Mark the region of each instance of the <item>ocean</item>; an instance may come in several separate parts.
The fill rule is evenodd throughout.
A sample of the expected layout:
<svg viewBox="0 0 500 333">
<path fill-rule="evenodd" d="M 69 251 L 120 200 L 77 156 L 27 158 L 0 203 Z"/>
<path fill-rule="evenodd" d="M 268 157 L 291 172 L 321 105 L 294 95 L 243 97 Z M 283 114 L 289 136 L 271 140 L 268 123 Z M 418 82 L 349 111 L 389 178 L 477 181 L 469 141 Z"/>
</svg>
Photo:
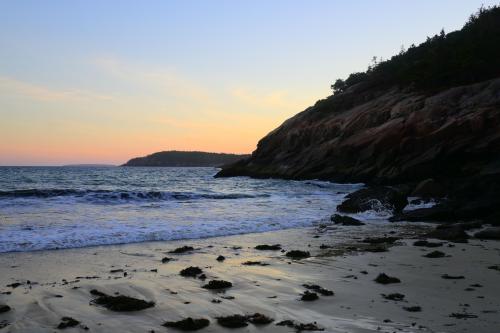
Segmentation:
<svg viewBox="0 0 500 333">
<path fill-rule="evenodd" d="M 327 221 L 346 194 L 362 187 L 362 184 L 338 184 L 320 181 L 297 181 L 273 179 L 253 179 L 245 177 L 225 178 L 214 178 L 218 168 L 81 167 L 0 167 L 0 252 L 45 250 L 140 242 L 203 238 L 310 226 Z"/>
</svg>

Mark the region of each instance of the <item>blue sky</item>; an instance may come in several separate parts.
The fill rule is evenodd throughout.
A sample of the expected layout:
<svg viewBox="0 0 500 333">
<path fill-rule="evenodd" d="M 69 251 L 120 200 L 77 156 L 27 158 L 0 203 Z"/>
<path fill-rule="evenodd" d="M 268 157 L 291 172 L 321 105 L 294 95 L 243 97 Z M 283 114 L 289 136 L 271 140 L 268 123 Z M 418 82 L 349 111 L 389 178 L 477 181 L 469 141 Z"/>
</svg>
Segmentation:
<svg viewBox="0 0 500 333">
<path fill-rule="evenodd" d="M 247 153 L 252 151 L 260 138 L 287 118 L 329 94 L 329 86 L 337 78 L 344 78 L 351 72 L 365 70 L 372 56 L 389 57 L 400 50 L 401 45 L 417 44 L 444 28 L 448 32 L 460 28 L 471 14 L 481 6 L 496 3 L 492 1 L 313 1 L 20 1 L 0 1 L 0 111 L 1 123 L 0 164 L 54 164 L 94 162 L 119 163 L 131 157 L 168 149 L 187 149 Z"/>
</svg>

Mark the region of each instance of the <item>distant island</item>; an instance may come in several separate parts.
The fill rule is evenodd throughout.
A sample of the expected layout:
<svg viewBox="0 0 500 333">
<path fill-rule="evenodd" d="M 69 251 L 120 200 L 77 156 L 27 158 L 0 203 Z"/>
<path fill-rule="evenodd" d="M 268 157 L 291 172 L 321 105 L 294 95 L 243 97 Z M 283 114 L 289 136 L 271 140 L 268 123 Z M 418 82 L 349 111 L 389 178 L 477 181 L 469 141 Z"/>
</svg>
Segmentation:
<svg viewBox="0 0 500 333">
<path fill-rule="evenodd" d="M 251 155 L 244 155 L 193 151 L 164 151 L 155 153 L 142 157 L 133 158 L 122 166 L 138 167 L 142 166 L 157 167 L 218 167 L 239 161 L 250 156 Z"/>
<path fill-rule="evenodd" d="M 64 165 L 61 167 L 88 167 L 92 168 L 99 167 L 116 167 L 116 165 L 106 164 L 70 164 L 68 165 Z"/>
</svg>

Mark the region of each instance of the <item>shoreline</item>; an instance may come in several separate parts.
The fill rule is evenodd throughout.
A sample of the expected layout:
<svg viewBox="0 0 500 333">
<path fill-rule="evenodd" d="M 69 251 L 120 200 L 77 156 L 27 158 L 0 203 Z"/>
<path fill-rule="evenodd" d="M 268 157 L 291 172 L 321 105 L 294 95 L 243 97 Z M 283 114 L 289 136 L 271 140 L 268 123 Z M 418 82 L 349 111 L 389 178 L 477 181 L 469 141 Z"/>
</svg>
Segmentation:
<svg viewBox="0 0 500 333">
<path fill-rule="evenodd" d="M 294 332 L 294 328 L 276 325 L 279 321 L 290 320 L 305 324 L 314 322 L 326 332 L 495 332 L 500 323 L 498 318 L 500 287 L 496 282 L 500 273 L 486 267 L 499 264 L 500 244 L 494 241 L 471 240 L 465 244 L 446 243 L 438 249 L 451 257 L 431 259 L 421 255 L 437 249 L 413 246 L 414 239 L 432 227 L 424 224 L 382 223 L 355 227 L 336 226 L 329 223 L 323 226 L 191 240 L 165 241 L 46 251 L 0 253 L 0 303 L 11 307 L 10 311 L 0 314 L 0 322 L 5 332 L 54 332 L 62 317 L 69 316 L 82 323 L 67 331 L 83 331 L 87 326 L 90 332 L 174 332 L 179 330 L 160 326 L 166 321 L 175 321 L 188 317 L 209 319 L 210 325 L 200 332 L 230 332 L 217 323 L 216 317 L 237 314 L 246 315 L 258 312 L 273 318 L 274 322 L 267 325 L 250 325 L 237 331 L 244 332 Z M 90 303 L 94 297 L 89 293 L 93 288 L 112 296 L 116 293 L 155 302 L 155 306 L 141 311 L 115 312 Z M 403 237 L 388 247 L 388 252 L 365 252 L 361 241 L 367 237 L 385 237 Z M 310 251 L 311 258 L 292 260 L 280 251 L 259 251 L 253 248 L 259 244 L 279 244 L 286 250 Z M 333 296 L 319 296 L 318 300 L 307 302 L 299 300 L 306 289 L 301 284 L 316 284 L 334 292 Z M 211 279 L 231 281 L 233 286 L 222 293 L 200 288 Z M 207 277 L 206 281 L 179 275 L 179 271 L 190 266 L 199 266 Z M 381 273 L 400 278 L 402 283 L 385 285 L 372 281 Z M 167 252 L 183 245 L 193 246 L 196 250 L 183 254 L 173 254 Z M 403 301 L 388 301 L 380 294 L 401 293 L 405 295 Z M 479 318 L 459 319 L 448 317 L 453 313 L 473 315 Z M 403 307 L 421 306 L 421 312 L 407 312 Z M 443 279 L 442 274 L 465 277 L 463 279 Z M 221 254 L 227 259 L 221 262 L 215 259 Z M 247 260 L 263 264 L 243 265 Z M 22 284 L 14 288 L 6 286 L 16 282 Z M 174 258 L 167 263 L 160 261 L 165 257 Z"/>
</svg>

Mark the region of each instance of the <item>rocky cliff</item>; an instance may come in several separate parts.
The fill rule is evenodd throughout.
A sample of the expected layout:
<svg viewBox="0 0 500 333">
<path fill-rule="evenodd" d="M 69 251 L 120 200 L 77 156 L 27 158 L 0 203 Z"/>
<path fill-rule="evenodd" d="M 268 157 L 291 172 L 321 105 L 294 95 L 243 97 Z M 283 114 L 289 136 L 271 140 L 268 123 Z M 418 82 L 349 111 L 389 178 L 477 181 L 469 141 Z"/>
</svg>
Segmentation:
<svg viewBox="0 0 500 333">
<path fill-rule="evenodd" d="M 415 182 L 431 177 L 438 180 L 500 173 L 500 78 L 465 86 L 456 87 L 434 94 L 426 94 L 396 87 L 388 89 L 365 89 L 361 84 L 319 102 L 313 106 L 289 119 L 261 140 L 251 157 L 222 170 L 217 176 L 246 175 L 256 177 L 278 177 L 296 179 L 323 179 L 344 182 L 358 182 L 392 184 Z"/>
</svg>

